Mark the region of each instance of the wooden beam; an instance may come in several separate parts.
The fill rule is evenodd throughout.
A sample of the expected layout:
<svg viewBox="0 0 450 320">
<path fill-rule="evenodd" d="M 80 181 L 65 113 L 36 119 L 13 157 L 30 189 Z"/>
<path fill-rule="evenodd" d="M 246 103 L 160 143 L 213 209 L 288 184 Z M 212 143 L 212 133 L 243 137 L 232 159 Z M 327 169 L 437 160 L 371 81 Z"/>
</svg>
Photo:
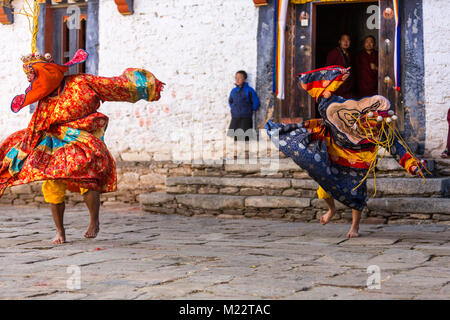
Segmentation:
<svg viewBox="0 0 450 320">
<path fill-rule="evenodd" d="M 298 50 L 295 61 L 296 65 L 296 74 L 314 69 L 315 44 L 316 16 L 316 7 L 312 2 L 300 5 L 296 5 L 299 12 L 300 23 L 298 25 L 298 33 L 296 38 Z M 319 116 L 315 114 L 315 100 L 310 96 L 306 90 L 301 89 L 298 85 L 299 81 L 296 81 L 296 104 L 299 109 L 300 115 L 305 120 Z M 304 23 L 301 22 L 305 19 Z"/>
<path fill-rule="evenodd" d="M 253 0 L 254 3 L 256 7 L 261 6 L 263 6 L 268 5 L 268 1 L 266 0 Z"/>
<path fill-rule="evenodd" d="M 134 1 L 132 0 L 114 0 L 118 8 L 118 11 L 123 15 L 130 15 L 134 13 L 134 8 L 133 10 L 134 5 Z"/>
<path fill-rule="evenodd" d="M 3 24 L 8 25 L 6 24 L 11 24 L 14 22 L 11 3 L 11 0 L 0 0 L 0 23 Z"/>
<path fill-rule="evenodd" d="M 54 48 L 53 38 L 54 28 L 54 9 L 50 7 L 51 6 L 46 4 L 46 9 L 45 7 L 46 12 L 44 26 L 44 42 L 45 52 L 49 52 L 54 57 L 55 57 Z"/>
</svg>

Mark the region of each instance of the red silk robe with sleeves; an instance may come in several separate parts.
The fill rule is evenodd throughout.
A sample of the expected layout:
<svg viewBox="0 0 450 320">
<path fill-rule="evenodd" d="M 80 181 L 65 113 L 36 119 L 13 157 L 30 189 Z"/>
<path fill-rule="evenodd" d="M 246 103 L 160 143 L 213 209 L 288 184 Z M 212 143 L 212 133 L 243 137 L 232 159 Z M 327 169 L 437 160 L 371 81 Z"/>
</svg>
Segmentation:
<svg viewBox="0 0 450 320">
<path fill-rule="evenodd" d="M 117 190 L 116 165 L 103 140 L 103 136 L 108 124 L 108 117 L 97 111 L 103 101 L 124 101 L 133 103 L 139 100 L 155 101 L 159 99 L 163 84 L 157 79 L 148 70 L 129 68 L 119 77 L 103 77 L 87 74 L 70 75 L 64 78 L 65 85 L 62 91 L 58 96 L 52 97 L 48 96 L 40 100 L 27 128 L 14 133 L 0 144 L 0 197 L 8 186 L 10 186 L 45 180 L 63 180 L 70 191 L 78 191 L 80 187 L 101 192 L 111 192 Z"/>
</svg>

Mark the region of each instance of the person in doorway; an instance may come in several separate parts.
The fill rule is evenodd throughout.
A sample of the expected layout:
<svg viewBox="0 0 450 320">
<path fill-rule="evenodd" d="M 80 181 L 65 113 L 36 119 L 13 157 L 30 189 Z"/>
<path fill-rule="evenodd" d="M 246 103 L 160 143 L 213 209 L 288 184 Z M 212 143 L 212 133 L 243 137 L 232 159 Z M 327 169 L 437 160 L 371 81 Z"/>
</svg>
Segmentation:
<svg viewBox="0 0 450 320">
<path fill-rule="evenodd" d="M 358 97 L 360 98 L 364 97 L 371 96 L 378 94 L 378 52 L 375 48 L 375 38 L 369 35 L 365 37 L 364 42 L 364 49 L 359 52 L 357 57 L 356 66 L 358 75 L 357 77 Z"/>
<path fill-rule="evenodd" d="M 232 118 L 229 127 L 228 135 L 237 138 L 236 134 L 237 134 L 236 130 L 242 129 L 245 135 L 249 137 L 247 130 L 253 129 L 253 114 L 260 106 L 260 101 L 254 89 L 247 84 L 247 73 L 241 69 L 235 75 L 235 88 L 232 89 L 228 100 Z"/>
<path fill-rule="evenodd" d="M 328 53 L 326 61 L 326 66 L 340 66 L 346 68 L 352 68 L 352 60 L 350 50 L 351 43 L 351 39 L 350 35 L 343 33 L 340 37 L 338 42 L 338 46 L 333 49 Z M 336 93 L 336 95 L 342 96 L 343 98 L 350 99 L 355 97 L 354 90 L 354 77 L 352 72 L 349 76 L 347 80 L 342 84 Z"/>
</svg>

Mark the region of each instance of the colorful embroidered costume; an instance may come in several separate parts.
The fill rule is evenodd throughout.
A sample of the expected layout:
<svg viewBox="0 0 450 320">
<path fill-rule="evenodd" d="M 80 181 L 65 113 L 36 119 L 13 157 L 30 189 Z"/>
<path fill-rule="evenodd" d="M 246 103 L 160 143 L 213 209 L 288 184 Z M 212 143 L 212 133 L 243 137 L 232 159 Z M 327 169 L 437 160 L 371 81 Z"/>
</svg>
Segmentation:
<svg viewBox="0 0 450 320">
<path fill-rule="evenodd" d="M 390 102 L 385 98 L 378 95 L 358 100 L 347 100 L 339 96 L 332 95 L 328 98 L 323 97 L 326 91 L 333 92 L 342 84 L 345 69 L 339 66 L 331 66 L 299 75 L 300 85 L 318 100 L 321 119 L 313 119 L 297 124 L 278 124 L 271 121 L 267 122 L 265 127 L 272 140 L 282 152 L 291 158 L 311 176 L 320 186 L 318 192 L 319 198 L 326 198 L 330 196 L 353 209 L 361 210 L 365 206 L 367 197 L 366 184 L 366 179 L 370 171 L 374 169 L 379 148 L 384 147 L 410 174 L 422 174 L 425 169 L 423 164 L 413 155 L 393 124 L 397 117 L 390 110 Z"/>
<path fill-rule="evenodd" d="M 11 105 L 12 111 L 17 112 L 26 106 L 38 101 L 37 107 L 27 128 L 12 134 L 0 144 L 0 197 L 8 186 L 24 184 L 36 181 L 47 180 L 43 189 L 47 202 L 54 203 L 60 200 L 48 199 L 52 192 L 64 193 L 65 188 L 75 192 L 86 192 L 86 189 L 102 192 L 116 191 L 116 170 L 115 163 L 103 140 L 103 136 L 108 124 L 108 117 L 97 111 L 103 101 L 125 101 L 133 103 L 139 100 L 155 101 L 159 99 L 163 84 L 147 70 L 131 68 L 125 70 L 121 76 L 108 78 L 88 74 L 64 75 L 70 66 L 85 61 L 89 55 L 80 49 L 71 61 L 64 65 L 54 64 L 50 57 L 35 55 L 23 58 L 26 74 L 34 73 L 35 77 L 24 94 L 15 97 Z M 52 96 L 55 92 L 59 94 Z"/>
</svg>

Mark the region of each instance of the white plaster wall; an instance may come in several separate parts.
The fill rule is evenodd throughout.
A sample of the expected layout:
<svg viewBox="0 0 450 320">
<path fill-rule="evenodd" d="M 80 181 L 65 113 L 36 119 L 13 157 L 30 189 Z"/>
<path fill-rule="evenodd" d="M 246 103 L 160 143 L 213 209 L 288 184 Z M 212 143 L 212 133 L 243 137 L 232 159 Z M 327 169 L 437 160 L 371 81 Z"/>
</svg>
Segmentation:
<svg viewBox="0 0 450 320">
<path fill-rule="evenodd" d="M 448 83 L 450 72 L 450 42 L 448 38 L 450 31 L 450 23 L 448 19 L 450 12 L 450 1 L 446 0 L 423 0 L 424 47 L 425 69 L 425 93 L 426 115 L 426 153 L 436 157 L 444 150 L 447 138 L 448 126 L 446 118 L 448 110 L 450 107 L 450 87 Z"/>
<path fill-rule="evenodd" d="M 215 144 L 211 141 L 225 132 L 231 118 L 227 101 L 229 93 L 234 85 L 234 75 L 237 70 L 244 69 L 248 72 L 250 85 L 255 86 L 257 47 L 256 37 L 257 31 L 258 11 L 251 0 L 229 0 L 225 1 L 203 0 L 135 0 L 135 14 L 127 16 L 120 15 L 114 2 L 109 0 L 101 0 L 99 18 L 100 24 L 99 75 L 114 76 L 121 74 L 126 67 L 143 67 L 154 73 L 157 78 L 167 84 L 159 102 L 147 102 L 141 101 L 135 104 L 115 102 L 104 103 L 100 111 L 110 116 L 110 126 L 107 132 L 106 141 L 113 154 L 127 160 L 170 159 L 173 150 L 190 149 L 185 139 L 181 144 L 172 143 L 173 135 L 185 138 L 192 135 L 195 128 L 200 129 L 204 136 L 205 144 L 220 149 L 220 143 Z M 216 158 L 222 155 L 217 153 Z"/>
<path fill-rule="evenodd" d="M 31 34 L 28 30 L 28 23 L 26 17 L 19 15 L 14 15 L 14 23 L 10 25 L 0 25 L 0 51 L 1 55 L 0 64 L 0 142 L 13 132 L 26 127 L 31 117 L 28 106 L 15 115 L 10 108 L 11 100 L 15 95 L 24 93 L 29 84 L 22 70 L 22 64 L 20 56 L 31 52 Z M 23 0 L 15 0 L 12 5 L 17 12 L 23 6 Z"/>
<path fill-rule="evenodd" d="M 137 160 L 164 159 L 171 155 L 173 150 L 191 149 L 184 140 L 181 144 L 173 143 L 180 137 L 185 138 L 192 135 L 194 128 L 203 132 L 206 146 L 214 146 L 213 140 L 223 133 L 229 123 L 228 95 L 234 84 L 234 73 L 241 68 L 248 71 L 250 84 L 255 87 L 256 65 L 256 40 L 258 12 L 251 0 L 229 0 L 225 1 L 203 0 L 135 0 L 134 15 L 124 16 L 119 13 L 113 0 L 101 0 L 99 16 L 99 76 L 118 76 L 128 67 L 142 67 L 151 71 L 166 84 L 161 100 L 153 103 L 141 101 L 135 104 L 115 102 L 105 103 L 100 110 L 110 117 L 110 125 L 107 131 L 106 142 L 116 158 L 126 160 Z M 10 102 L 14 95 L 24 93 L 28 83 L 22 71 L 20 55 L 29 53 L 31 37 L 26 18 L 17 14 L 13 25 L 0 25 L 0 51 L 2 55 L 0 62 L 0 112 L 0 139 L 19 129 L 26 127 L 30 118 L 29 107 L 14 115 L 10 110 Z M 17 11 L 23 6 L 23 0 L 14 0 L 13 5 Z"/>
<path fill-rule="evenodd" d="M 101 110 L 110 117 L 111 121 L 106 138 L 106 142 L 115 156 L 127 160 L 147 160 L 166 156 L 174 150 L 190 149 L 186 144 L 174 144 L 172 135 L 190 136 L 195 128 L 203 130 L 206 144 L 215 145 L 211 140 L 222 134 L 228 125 L 230 119 L 227 97 L 233 86 L 234 72 L 240 69 L 248 70 L 250 85 L 255 86 L 256 66 L 256 39 L 258 11 L 250 0 L 229 0 L 225 1 L 203 0 L 135 0 L 135 15 L 125 16 L 120 15 L 113 0 L 100 0 L 100 20 L 99 75 L 118 76 L 126 67 L 145 67 L 167 84 L 160 101 L 152 103 L 142 101 L 135 104 L 121 103 L 105 103 Z M 450 0 L 423 0 L 425 64 L 426 141 L 426 153 L 436 157 L 444 150 L 448 127 L 446 119 L 447 110 L 450 106 L 450 88 L 447 83 L 450 72 L 450 42 L 448 38 L 450 27 L 446 13 L 450 13 Z M 26 18 L 16 14 L 14 25 L 0 25 L 0 51 L 2 55 L 0 62 L 0 140 L 18 129 L 25 128 L 30 118 L 28 107 L 17 114 L 10 112 L 10 102 L 14 95 L 23 93 L 28 84 L 22 71 L 20 55 L 30 52 L 30 36 Z M 23 0 L 13 0 L 13 6 L 18 10 L 23 4 Z"/>
</svg>

